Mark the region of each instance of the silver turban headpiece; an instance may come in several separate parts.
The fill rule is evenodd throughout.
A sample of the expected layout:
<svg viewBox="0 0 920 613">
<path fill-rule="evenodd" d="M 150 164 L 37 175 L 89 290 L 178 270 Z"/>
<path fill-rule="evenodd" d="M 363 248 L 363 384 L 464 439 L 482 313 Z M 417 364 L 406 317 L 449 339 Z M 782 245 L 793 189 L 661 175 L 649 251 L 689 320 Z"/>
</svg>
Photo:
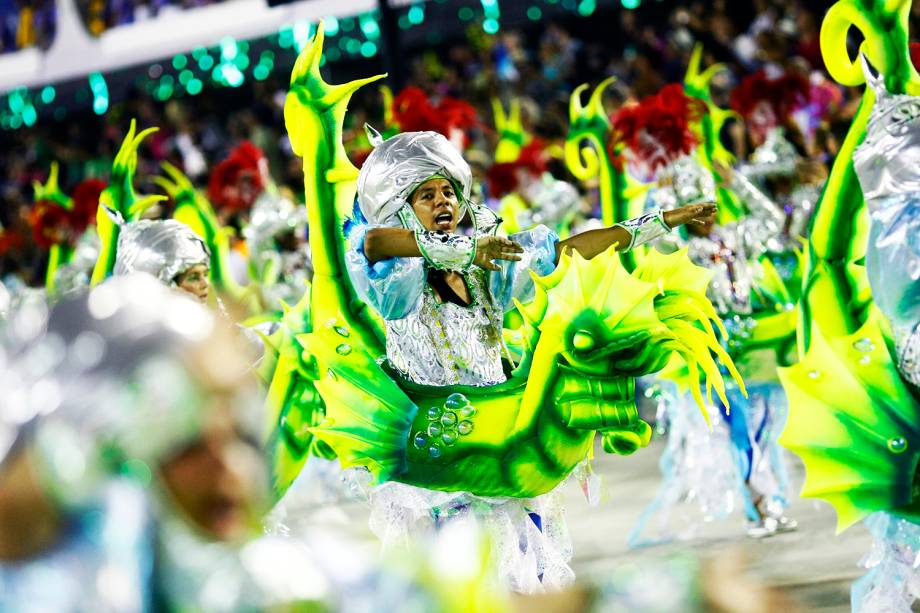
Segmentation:
<svg viewBox="0 0 920 613">
<path fill-rule="evenodd" d="M 369 129 L 373 149 L 360 171 L 357 182 L 358 204 L 365 218 L 372 224 L 389 224 L 407 204 L 412 192 L 421 184 L 434 176 L 441 176 L 454 182 L 460 194 L 461 206 L 469 203 L 472 183 L 472 173 L 468 164 L 454 145 L 442 135 L 431 131 L 402 133 L 383 141 L 377 133 Z"/>
<path fill-rule="evenodd" d="M 174 286 L 176 277 L 198 263 L 209 267 L 210 254 L 205 242 L 186 225 L 176 220 L 166 220 L 160 221 L 143 220 L 122 225 L 119 236 L 113 275 L 123 275 L 135 272 L 142 272 L 152 275 L 166 285 Z"/>
<path fill-rule="evenodd" d="M 794 146 L 786 137 L 782 127 L 775 127 L 768 132 L 764 141 L 751 155 L 750 162 L 742 167 L 743 174 L 752 179 L 791 176 L 795 174 L 796 166 L 799 156 Z"/>
</svg>

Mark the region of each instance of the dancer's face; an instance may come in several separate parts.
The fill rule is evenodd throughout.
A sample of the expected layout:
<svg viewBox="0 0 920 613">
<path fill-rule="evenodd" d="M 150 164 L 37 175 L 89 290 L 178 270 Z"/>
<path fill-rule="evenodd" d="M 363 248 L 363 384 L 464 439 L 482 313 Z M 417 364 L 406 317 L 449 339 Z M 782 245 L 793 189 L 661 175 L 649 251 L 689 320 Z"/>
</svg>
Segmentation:
<svg viewBox="0 0 920 613">
<path fill-rule="evenodd" d="M 182 290 L 192 295 L 202 302 L 207 302 L 209 291 L 209 270 L 207 266 L 203 264 L 196 264 L 176 277 L 176 285 Z"/>
<path fill-rule="evenodd" d="M 255 442 L 248 439 L 228 413 L 218 411 L 211 415 L 207 426 L 202 432 L 200 438 L 181 450 L 161 465 L 160 471 L 166 490 L 185 518 L 211 538 L 224 541 L 238 540 L 252 532 L 253 520 L 261 510 L 264 463 Z"/>
<path fill-rule="evenodd" d="M 445 179 L 437 178 L 428 181 L 420 185 L 411 196 L 411 204 L 416 215 L 426 229 L 432 231 L 443 231 L 449 233 L 455 232 L 460 218 L 460 208 L 458 198 L 452 183 Z"/>
</svg>

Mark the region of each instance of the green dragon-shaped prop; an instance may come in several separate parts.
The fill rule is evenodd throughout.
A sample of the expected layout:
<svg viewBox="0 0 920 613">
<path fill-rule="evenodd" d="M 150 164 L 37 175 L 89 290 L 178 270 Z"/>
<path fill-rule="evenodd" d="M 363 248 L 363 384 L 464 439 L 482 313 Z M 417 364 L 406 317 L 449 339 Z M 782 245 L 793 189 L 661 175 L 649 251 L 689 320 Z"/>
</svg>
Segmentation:
<svg viewBox="0 0 920 613">
<path fill-rule="evenodd" d="M 137 155 L 138 147 L 145 137 L 159 129 L 154 127 L 136 134 L 136 121 L 132 119 L 129 130 L 113 161 L 111 177 L 108 185 L 101 195 L 96 225 L 100 240 L 100 253 L 91 278 L 92 285 L 97 285 L 111 275 L 115 265 L 119 228 L 106 209 L 112 210 L 126 222 L 133 221 L 141 217 L 144 211 L 158 202 L 166 200 L 166 196 L 154 195 L 139 198 L 135 193 L 133 183 L 137 165 Z"/>
<path fill-rule="evenodd" d="M 523 319 L 523 356 L 508 382 L 492 387 L 425 387 L 400 379 L 377 358 L 385 354 L 381 322 L 356 296 L 347 276 L 342 224 L 353 209 L 357 171 L 347 159 L 341 140 L 343 119 L 351 94 L 379 76 L 336 86 L 325 83 L 319 72 L 323 33 L 322 26 L 296 62 L 285 107 L 286 124 L 295 153 L 303 158 L 315 282 L 305 302 L 290 312 L 288 337 L 293 343 L 281 351 L 287 366 L 277 368 L 272 384 L 277 431 L 274 457 L 276 494 L 281 496 L 318 440 L 329 447 L 344 467 L 367 467 L 376 482 L 392 480 L 434 489 L 468 491 L 478 495 L 531 497 L 554 489 L 591 451 L 595 432 L 601 431 L 607 451 L 628 454 L 649 443 L 650 427 L 637 416 L 633 378 L 662 368 L 674 352 L 684 357 L 693 372 L 703 371 L 708 389 L 723 395 L 723 384 L 713 353 L 737 376 L 731 361 L 718 344 L 712 325 L 722 326 L 704 293 L 710 274 L 691 264 L 683 252 L 665 256 L 654 252 L 630 275 L 613 249 L 587 262 L 579 254 L 563 255 L 557 270 L 537 282 L 535 299 L 517 307 Z"/>
<path fill-rule="evenodd" d="M 34 199 L 36 203 L 43 200 L 51 202 L 65 209 L 71 209 L 73 205 L 72 200 L 60 189 L 58 180 L 59 172 L 59 166 L 56 161 L 51 163 L 48 179 L 44 185 L 37 181 L 33 182 Z M 52 295 L 56 290 L 56 284 L 55 275 L 58 269 L 72 260 L 74 253 L 73 245 L 66 244 L 54 244 L 50 247 L 49 256 L 45 277 L 46 289 Z"/>
<path fill-rule="evenodd" d="M 737 114 L 732 111 L 724 110 L 714 104 L 710 90 L 712 79 L 726 68 L 723 64 L 715 64 L 700 72 L 703 48 L 701 44 L 697 44 L 694 49 L 684 79 L 684 87 L 686 94 L 701 101 L 706 105 L 706 111 L 697 122 L 693 122 L 692 128 L 699 142 L 697 153 L 697 157 L 712 174 L 717 187 L 717 202 L 719 206 L 719 223 L 726 223 L 737 220 L 742 215 L 743 207 L 736 196 L 722 185 L 719 175 L 715 170 L 715 162 L 730 165 L 734 162 L 734 157 L 724 146 L 719 137 L 726 122 L 730 119 L 737 118 Z"/>
<path fill-rule="evenodd" d="M 615 163 L 607 144 L 610 140 L 612 126 L 603 105 L 603 94 L 607 87 L 615 81 L 615 77 L 610 77 L 599 84 L 592 93 L 586 106 L 582 106 L 581 97 L 583 92 L 588 89 L 588 84 L 583 84 L 576 88 L 571 95 L 569 113 L 570 125 L 565 145 L 565 161 L 571 173 L 580 181 L 598 180 L 602 219 L 603 226 L 607 226 L 641 215 L 644 208 L 646 193 L 650 186 L 640 183 L 632 178 Z M 621 255 L 624 265 L 630 270 L 634 269 L 641 253 L 630 251 Z"/>
<path fill-rule="evenodd" d="M 892 345 L 887 323 L 871 302 L 863 260 L 866 250 L 868 219 L 863 196 L 853 165 L 853 151 L 863 140 L 875 98 L 869 87 L 837 158 L 815 213 L 808 247 L 798 336 L 801 362 L 779 373 L 789 398 L 790 415 L 780 443 L 801 456 L 807 469 L 802 496 L 821 498 L 835 506 L 839 531 L 876 511 L 887 511 L 920 522 L 920 480 L 916 474 L 920 451 L 920 403 L 902 380 L 891 357 Z M 866 37 L 861 50 L 885 76 L 888 91 L 920 95 L 920 78 L 911 65 L 908 48 L 908 17 L 912 3 L 908 0 L 841 0 L 831 7 L 822 25 L 820 42 L 827 67 L 835 79 L 848 87 L 865 83 L 859 61 L 851 61 L 846 49 L 846 35 L 854 25 Z"/>
<path fill-rule="evenodd" d="M 521 109 L 520 100 L 512 97 L 507 114 L 499 98 L 492 98 L 491 103 L 496 131 L 499 136 L 494 158 L 496 163 L 507 163 L 516 161 L 520 156 L 522 147 L 529 142 L 530 137 L 523 128 L 521 117 Z"/>
</svg>

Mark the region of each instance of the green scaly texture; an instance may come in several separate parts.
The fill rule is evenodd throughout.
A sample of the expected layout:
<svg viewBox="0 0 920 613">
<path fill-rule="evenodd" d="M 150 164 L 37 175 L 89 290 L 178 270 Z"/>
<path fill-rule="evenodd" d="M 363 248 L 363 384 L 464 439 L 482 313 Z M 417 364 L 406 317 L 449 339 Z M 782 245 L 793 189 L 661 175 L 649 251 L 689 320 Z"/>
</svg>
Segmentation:
<svg viewBox="0 0 920 613">
<path fill-rule="evenodd" d="M 802 496 L 821 498 L 835 506 L 839 531 L 876 511 L 889 511 L 914 521 L 920 520 L 920 489 L 916 467 L 920 457 L 920 403 L 897 373 L 888 326 L 871 301 L 864 265 L 869 217 L 852 161 L 852 153 L 863 139 L 875 98 L 869 87 L 837 158 L 813 219 L 805 269 L 798 338 L 800 363 L 779 373 L 789 398 L 790 414 L 780 442 L 801 456 L 807 469 Z M 831 7 L 822 25 L 820 41 L 827 68 L 838 82 L 852 87 L 865 83 L 860 63 L 849 59 L 845 37 L 852 26 L 858 28 L 865 38 L 861 50 L 884 75 L 889 92 L 920 95 L 920 78 L 910 62 L 908 43 L 909 0 L 841 0 Z"/>
</svg>

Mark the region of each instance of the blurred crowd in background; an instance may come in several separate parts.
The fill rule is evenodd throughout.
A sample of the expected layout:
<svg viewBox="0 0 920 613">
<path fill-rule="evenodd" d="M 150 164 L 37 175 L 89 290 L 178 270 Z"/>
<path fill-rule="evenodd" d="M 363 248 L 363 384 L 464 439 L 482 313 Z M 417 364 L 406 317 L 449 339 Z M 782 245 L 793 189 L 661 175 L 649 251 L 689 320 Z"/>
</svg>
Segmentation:
<svg viewBox="0 0 920 613">
<path fill-rule="evenodd" d="M 32 47 L 48 48 L 54 39 L 57 23 L 57 12 L 54 0 L 0 0 L 0 54 Z M 167 12 L 213 4 L 222 0 L 77 0 L 77 8 L 89 32 L 96 37 L 111 28 L 154 18 Z"/>
<path fill-rule="evenodd" d="M 704 44 L 704 66 L 720 61 L 730 68 L 714 82 L 715 103 L 727 109 L 729 91 L 747 74 L 759 69 L 796 71 L 817 84 L 839 90 L 841 103 L 834 103 L 810 139 L 792 137 L 803 155 L 820 162 L 831 160 L 858 103 L 858 92 L 845 90 L 826 79 L 817 39 L 824 6 L 793 0 L 757 0 L 742 8 L 723 0 L 705 2 L 668 3 L 669 11 L 608 9 L 588 19 L 574 17 L 564 22 L 538 21 L 521 30 L 508 29 L 491 36 L 471 25 L 464 41 L 407 51 L 406 85 L 419 86 L 435 99 L 450 95 L 469 102 L 477 109 L 479 127 L 471 131 L 477 149 L 490 156 L 496 140 L 490 100 L 494 96 L 522 98 L 524 127 L 550 144 L 562 144 L 568 128 L 568 107 L 571 91 L 582 83 L 595 84 L 611 75 L 618 77 L 604 101 L 610 113 L 628 100 L 652 94 L 668 83 L 681 81 L 695 43 Z M 279 66 L 265 81 L 249 81 L 235 89 L 207 90 L 195 97 L 159 102 L 139 89 L 112 105 L 107 114 L 71 113 L 62 121 L 42 120 L 36 126 L 0 134 L 0 146 L 5 154 L 0 160 L 0 224 L 25 238 L 24 248 L 9 252 L 2 262 L 3 274 L 16 273 L 28 283 L 38 283 L 35 271 L 42 270 L 41 255 L 30 242 L 26 218 L 33 199 L 32 182 L 44 180 L 54 159 L 61 162 L 61 182 L 64 192 L 86 177 L 105 178 L 129 120 L 135 117 L 141 127 L 157 126 L 161 129 L 143 147 L 137 175 L 141 191 L 156 192 L 156 187 L 143 180 L 156 174 L 163 160 L 181 167 L 198 185 L 206 185 L 210 168 L 245 138 L 265 150 L 274 179 L 296 195 L 302 192 L 301 163 L 291 153 L 284 127 L 283 102 L 287 87 L 287 66 Z M 366 88 L 352 101 L 346 145 L 366 122 L 380 124 L 384 105 L 378 89 Z M 742 127 L 725 129 L 721 139 L 743 158 L 746 146 Z M 336 74 L 339 65 L 325 67 L 334 82 L 381 71 L 379 64 L 369 60 L 359 75 Z M 552 168 L 565 179 L 563 163 Z M 149 11 L 168 3 L 151 1 Z M 920 8 L 914 8 L 914 19 L 920 19 Z"/>
</svg>

